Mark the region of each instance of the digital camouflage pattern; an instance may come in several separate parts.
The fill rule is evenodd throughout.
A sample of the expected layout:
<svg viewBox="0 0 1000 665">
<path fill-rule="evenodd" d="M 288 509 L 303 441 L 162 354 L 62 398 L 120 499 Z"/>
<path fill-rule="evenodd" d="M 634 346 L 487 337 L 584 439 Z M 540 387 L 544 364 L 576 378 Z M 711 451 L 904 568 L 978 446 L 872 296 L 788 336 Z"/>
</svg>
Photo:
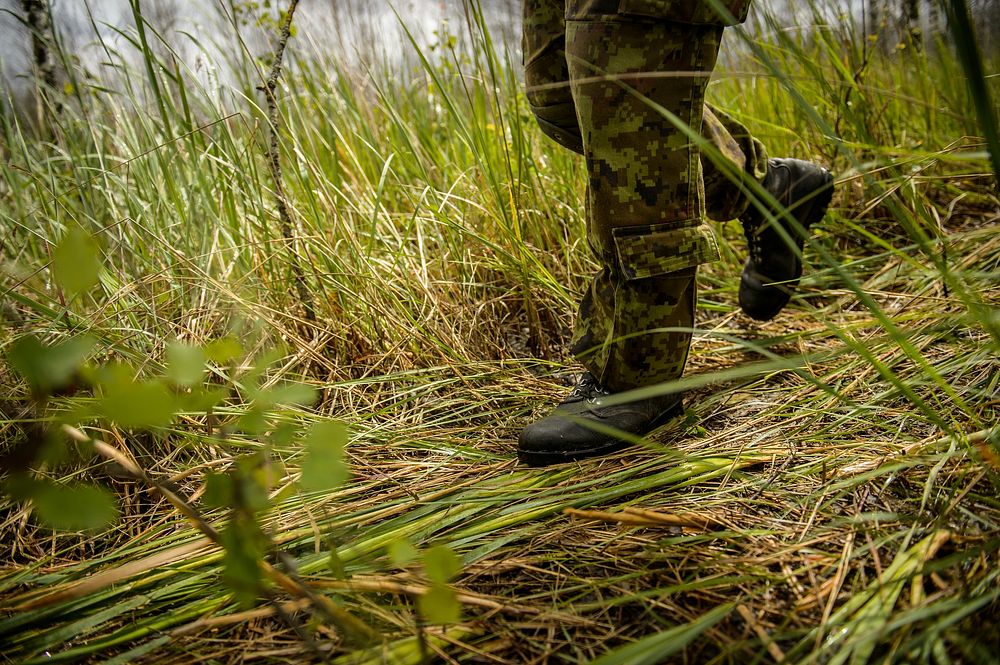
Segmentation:
<svg viewBox="0 0 1000 665">
<path fill-rule="evenodd" d="M 679 378 L 683 371 L 689 349 L 697 297 L 694 267 L 653 278 L 630 280 L 623 279 L 607 266 L 593 279 L 583 297 L 577 319 L 571 351 L 605 387 L 614 392 Z"/>
<path fill-rule="evenodd" d="M 589 176 L 587 200 L 588 242 L 604 267 L 583 296 L 571 350 L 607 389 L 617 391 L 678 378 L 682 373 L 690 343 L 696 299 L 696 265 L 718 259 L 718 249 L 705 217 L 724 221 L 739 216 L 748 205 L 739 181 L 744 178 L 763 179 L 767 158 L 763 147 L 733 118 L 704 104 L 704 92 L 715 63 L 724 26 L 744 19 L 750 0 L 724 0 L 729 16 L 719 17 L 709 0 L 523 0 L 525 76 L 528 100 L 542 130 L 561 145 L 585 156 Z M 703 159 L 680 125 L 707 136 L 720 155 L 713 159 Z"/>
</svg>

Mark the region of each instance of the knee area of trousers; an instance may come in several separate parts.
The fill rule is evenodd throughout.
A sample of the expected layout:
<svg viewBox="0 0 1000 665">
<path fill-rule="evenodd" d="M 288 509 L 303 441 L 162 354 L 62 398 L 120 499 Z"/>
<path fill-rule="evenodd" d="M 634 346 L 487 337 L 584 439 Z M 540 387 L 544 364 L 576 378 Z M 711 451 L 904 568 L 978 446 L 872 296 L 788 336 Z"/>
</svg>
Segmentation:
<svg viewBox="0 0 1000 665">
<path fill-rule="evenodd" d="M 540 105 L 531 104 L 531 109 L 539 126 L 545 135 L 554 140 L 561 145 L 578 153 L 582 153 L 583 149 L 582 138 L 576 118 L 575 107 L 571 104 Z"/>
</svg>

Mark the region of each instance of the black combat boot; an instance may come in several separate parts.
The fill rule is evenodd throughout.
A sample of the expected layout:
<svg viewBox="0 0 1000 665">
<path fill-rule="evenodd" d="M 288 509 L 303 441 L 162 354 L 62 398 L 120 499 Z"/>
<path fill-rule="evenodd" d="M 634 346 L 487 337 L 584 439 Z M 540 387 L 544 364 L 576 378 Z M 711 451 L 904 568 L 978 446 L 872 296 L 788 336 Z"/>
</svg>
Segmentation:
<svg viewBox="0 0 1000 665">
<path fill-rule="evenodd" d="M 741 219 L 748 242 L 749 255 L 742 273 L 738 300 L 743 311 L 752 318 L 763 321 L 774 318 L 788 302 L 802 274 L 802 265 L 799 257 L 806 237 L 791 227 L 783 210 L 773 211 L 778 221 L 794 241 L 799 251 L 794 251 L 771 225 L 756 206 L 751 205 Z M 833 176 L 824 168 L 798 159 L 771 159 L 762 185 L 798 222 L 805 233 L 824 216 L 833 195 Z"/>
<path fill-rule="evenodd" d="M 670 395 L 608 406 L 601 401 L 612 394 L 600 385 L 590 372 L 584 374 L 569 396 L 547 416 L 527 426 L 519 436 L 518 455 L 520 461 L 531 466 L 541 466 L 611 453 L 628 445 L 627 436 L 644 436 L 683 412 L 681 395 Z"/>
</svg>

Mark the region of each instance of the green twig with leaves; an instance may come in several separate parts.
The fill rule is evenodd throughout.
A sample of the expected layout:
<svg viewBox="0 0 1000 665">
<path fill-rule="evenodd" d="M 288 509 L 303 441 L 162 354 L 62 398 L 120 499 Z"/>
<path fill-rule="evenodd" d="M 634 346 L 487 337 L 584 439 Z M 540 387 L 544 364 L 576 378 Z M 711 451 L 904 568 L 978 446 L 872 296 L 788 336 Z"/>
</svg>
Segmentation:
<svg viewBox="0 0 1000 665">
<path fill-rule="evenodd" d="M 74 441 L 92 446 L 97 454 L 117 464 L 129 475 L 156 491 L 180 512 L 205 536 L 219 546 L 226 547 L 225 537 L 207 521 L 197 508 L 178 491 L 167 484 L 153 478 L 125 455 L 106 442 L 89 436 L 76 428 L 64 424 L 62 431 Z M 317 611 L 336 625 L 348 640 L 361 646 L 366 646 L 378 641 L 378 634 L 364 622 L 339 607 L 325 596 L 311 590 L 292 576 L 280 571 L 261 558 L 254 562 L 260 569 L 261 573 L 282 590 L 298 598 L 308 599 Z"/>
</svg>

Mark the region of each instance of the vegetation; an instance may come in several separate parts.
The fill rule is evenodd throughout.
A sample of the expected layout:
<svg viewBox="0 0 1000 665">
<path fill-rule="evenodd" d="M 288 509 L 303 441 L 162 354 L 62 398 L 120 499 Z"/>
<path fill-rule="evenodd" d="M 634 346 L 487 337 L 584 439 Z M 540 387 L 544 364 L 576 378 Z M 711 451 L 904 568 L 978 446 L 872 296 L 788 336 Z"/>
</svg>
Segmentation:
<svg viewBox="0 0 1000 665">
<path fill-rule="evenodd" d="M 1000 334 L 1000 200 L 985 137 L 996 136 L 996 77 L 967 82 L 973 50 L 921 49 L 843 24 L 788 31 L 765 13 L 729 36 L 738 52 L 710 87 L 712 100 L 750 125 L 773 154 L 816 159 L 838 173 L 835 206 L 805 249 L 808 276 L 788 311 L 762 325 L 740 315 L 735 290 L 746 249 L 737 221 L 717 227 L 723 259 L 702 269 L 698 330 L 686 377 L 687 417 L 619 455 L 541 470 L 518 467 L 512 453 L 518 429 L 563 393 L 575 370 L 564 351 L 578 293 L 593 269 L 583 237 L 582 164 L 541 137 L 525 105 L 514 63 L 490 37 L 477 5 L 431 49 L 414 50 L 412 69 L 353 68 L 335 60 L 292 60 L 276 90 L 279 123 L 272 126 L 263 93 L 267 69 L 241 53 L 240 103 L 224 100 L 181 66 L 133 4 L 140 29 L 126 34 L 145 59 L 117 92 L 69 69 L 70 86 L 42 89 L 48 127 L 33 130 L 12 113 L 3 117 L 0 211 L 3 220 L 2 435 L 0 630 L 4 658 L 17 661 L 222 662 L 242 660 L 364 662 L 474 661 L 727 662 L 993 662 L 1000 651 L 1000 433 L 997 429 Z M 267 153 L 271 129 L 279 136 L 282 183 L 276 184 Z"/>
</svg>

